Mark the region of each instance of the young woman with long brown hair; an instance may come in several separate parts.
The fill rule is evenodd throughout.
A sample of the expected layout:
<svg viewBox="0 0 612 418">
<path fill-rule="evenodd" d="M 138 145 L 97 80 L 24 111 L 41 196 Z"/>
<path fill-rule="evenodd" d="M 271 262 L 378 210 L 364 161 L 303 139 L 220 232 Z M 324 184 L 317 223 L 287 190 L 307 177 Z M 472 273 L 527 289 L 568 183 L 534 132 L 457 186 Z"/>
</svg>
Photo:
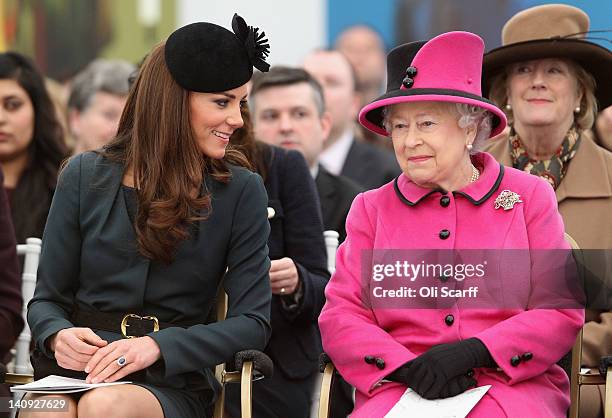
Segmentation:
<svg viewBox="0 0 612 418">
<path fill-rule="evenodd" d="M 130 92 L 116 138 L 101 152 L 90 152 L 74 157 L 62 171 L 45 231 L 36 291 L 27 316 L 36 343 L 35 374 L 78 375 L 92 383 L 131 380 L 133 384 L 96 388 L 79 397 L 68 397 L 71 406 L 66 416 L 101 417 L 205 417 L 219 387 L 210 370 L 214 365 L 224 362 L 231 353 L 248 348 L 263 349 L 269 337 L 270 290 L 267 239 L 269 228 L 266 214 L 267 198 L 261 178 L 240 165 L 249 166 L 242 155 L 226 149 L 231 134 L 242 126 L 241 112 L 253 66 L 266 70 L 267 45 L 240 17 L 234 16 L 234 33 L 211 23 L 196 23 L 179 29 L 149 54 Z M 207 325 L 217 289 L 221 282 L 229 298 L 227 320 Z M 247 38 L 254 35 L 258 42 L 249 44 Z"/>
<path fill-rule="evenodd" d="M 61 162 L 69 155 L 64 140 L 64 133 L 44 83 L 44 79 L 32 61 L 27 57 L 15 52 L 0 53 L 0 166 L 4 172 L 4 185 L 8 195 L 17 243 L 24 243 L 27 237 L 41 238 L 56 184 L 57 175 Z"/>
</svg>

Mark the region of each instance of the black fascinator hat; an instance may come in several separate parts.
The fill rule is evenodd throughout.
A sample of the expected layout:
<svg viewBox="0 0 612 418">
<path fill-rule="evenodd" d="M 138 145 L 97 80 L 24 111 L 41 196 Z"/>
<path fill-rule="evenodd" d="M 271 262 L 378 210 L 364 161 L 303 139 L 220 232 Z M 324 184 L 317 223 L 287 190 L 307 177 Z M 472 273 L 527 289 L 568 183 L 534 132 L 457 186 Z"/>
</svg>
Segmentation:
<svg viewBox="0 0 612 418">
<path fill-rule="evenodd" d="M 186 90 L 211 93 L 233 89 L 243 85 L 249 81 L 253 73 L 253 67 L 263 72 L 267 72 L 270 66 L 264 60 L 269 54 L 269 44 L 264 32 L 260 33 L 258 28 L 248 26 L 242 17 L 234 14 L 232 21 L 233 32 L 218 25 L 206 22 L 200 22 L 187 25 L 178 29 L 170 35 L 165 44 L 165 59 L 169 72 L 177 83 Z"/>
</svg>

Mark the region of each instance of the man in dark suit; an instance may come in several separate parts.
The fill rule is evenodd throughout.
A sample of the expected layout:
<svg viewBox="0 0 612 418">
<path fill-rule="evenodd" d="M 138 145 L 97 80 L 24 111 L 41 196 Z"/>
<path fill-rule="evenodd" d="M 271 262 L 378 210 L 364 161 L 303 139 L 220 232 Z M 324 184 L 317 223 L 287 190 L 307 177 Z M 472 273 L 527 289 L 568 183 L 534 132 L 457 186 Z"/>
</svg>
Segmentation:
<svg viewBox="0 0 612 418">
<path fill-rule="evenodd" d="M 326 105 L 331 117 L 331 124 L 329 137 L 320 156 L 320 162 L 331 174 L 346 176 L 366 189 L 376 188 L 394 179 L 401 171 L 394 156 L 391 152 L 368 143 L 356 141 L 354 134 L 356 117 L 359 109 L 359 98 L 355 91 L 355 79 L 354 72 L 349 62 L 340 52 L 319 50 L 314 52 L 307 56 L 304 62 L 304 68 L 317 79 L 323 87 Z"/>
<path fill-rule="evenodd" d="M 255 78 L 251 92 L 250 101 L 256 138 L 270 144 L 298 150 L 304 155 L 317 187 L 325 229 L 338 231 L 341 243 L 346 237 L 345 222 L 354 197 L 365 189 L 348 178 L 331 173 L 319 163 L 319 157 L 331 127 L 331 117 L 325 110 L 325 100 L 321 85 L 306 71 L 298 68 L 274 67 L 270 71 Z M 342 384 L 334 400 L 331 413 L 332 418 L 346 417 L 352 409 L 352 389 L 346 384 Z"/>
<path fill-rule="evenodd" d="M 347 215 L 353 200 L 358 193 L 365 190 L 361 186 L 344 176 L 337 176 L 332 174 L 319 164 L 318 169 L 318 173 L 315 179 L 321 205 L 324 226 L 326 230 L 333 230 L 339 232 L 339 242 L 342 243 L 346 237 L 345 223 Z"/>
<path fill-rule="evenodd" d="M 340 241 L 344 240 L 346 233 L 344 224 L 353 199 L 363 188 L 345 176 L 334 175 L 319 163 L 319 157 L 331 129 L 331 117 L 325 110 L 325 103 L 322 88 L 312 76 L 301 68 L 275 67 L 271 71 L 256 78 L 251 93 L 251 106 L 254 116 L 254 128 L 256 138 L 270 144 L 300 151 L 304 155 L 316 184 L 320 200 L 325 230 L 336 230 L 340 235 Z"/>
<path fill-rule="evenodd" d="M 3 175 L 0 169 L 0 362 L 5 363 L 8 359 L 8 355 L 23 327 L 23 319 L 21 313 L 22 306 L 21 287 L 21 279 L 19 273 L 18 260 L 16 252 L 16 243 L 7 196 L 3 187 Z M 0 398 L 10 396 L 8 386 L 0 385 Z M 8 417 L 8 413 L 0 411 L 0 417 Z"/>
<path fill-rule="evenodd" d="M 264 351 L 274 361 L 274 372 L 273 376 L 255 384 L 253 388 L 253 418 L 308 418 L 316 380 L 319 375 L 317 358 L 321 349 L 320 337 L 317 325 L 318 317 L 325 302 L 324 290 L 329 278 L 319 201 L 315 184 L 304 157 L 299 152 L 265 144 L 258 144 L 265 169 L 257 169 L 257 173 L 265 173 L 265 186 L 268 197 L 268 207 L 274 209 L 274 216 L 269 219 L 270 235 L 268 239 L 269 255 L 271 262 L 270 276 L 272 295 L 271 316 L 272 335 Z M 240 418 L 240 389 L 238 385 L 230 385 L 226 391 L 226 411 L 231 418 Z"/>
</svg>

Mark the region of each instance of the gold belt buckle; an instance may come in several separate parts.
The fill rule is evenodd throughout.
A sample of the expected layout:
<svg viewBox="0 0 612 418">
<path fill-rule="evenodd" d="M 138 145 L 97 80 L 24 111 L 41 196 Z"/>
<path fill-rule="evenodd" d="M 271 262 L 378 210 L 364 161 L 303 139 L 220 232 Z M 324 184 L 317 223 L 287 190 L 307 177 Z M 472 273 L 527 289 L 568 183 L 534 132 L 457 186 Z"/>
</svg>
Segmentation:
<svg viewBox="0 0 612 418">
<path fill-rule="evenodd" d="M 129 327 L 128 320 L 130 318 L 141 320 L 148 320 L 153 321 L 153 332 L 159 331 L 159 322 L 157 317 L 153 316 L 141 316 L 134 314 L 126 314 L 123 318 L 121 322 L 121 332 L 123 337 L 128 339 L 135 338 L 135 336 L 127 335 L 127 327 Z"/>
</svg>

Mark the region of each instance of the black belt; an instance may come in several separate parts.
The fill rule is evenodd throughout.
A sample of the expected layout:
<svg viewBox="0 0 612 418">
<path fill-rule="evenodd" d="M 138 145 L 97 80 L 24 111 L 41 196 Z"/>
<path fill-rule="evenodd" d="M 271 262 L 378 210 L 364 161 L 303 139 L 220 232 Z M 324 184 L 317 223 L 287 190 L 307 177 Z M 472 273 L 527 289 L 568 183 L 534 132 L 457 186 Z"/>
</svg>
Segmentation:
<svg viewBox="0 0 612 418">
<path fill-rule="evenodd" d="M 139 315 L 131 313 L 110 313 L 95 311 L 87 311 L 76 309 L 71 319 L 74 325 L 80 327 L 86 327 L 120 334 L 125 338 L 142 337 L 152 332 L 171 327 L 181 327 L 186 328 L 196 323 L 170 323 L 160 322 L 157 317 L 150 315 Z"/>
</svg>

